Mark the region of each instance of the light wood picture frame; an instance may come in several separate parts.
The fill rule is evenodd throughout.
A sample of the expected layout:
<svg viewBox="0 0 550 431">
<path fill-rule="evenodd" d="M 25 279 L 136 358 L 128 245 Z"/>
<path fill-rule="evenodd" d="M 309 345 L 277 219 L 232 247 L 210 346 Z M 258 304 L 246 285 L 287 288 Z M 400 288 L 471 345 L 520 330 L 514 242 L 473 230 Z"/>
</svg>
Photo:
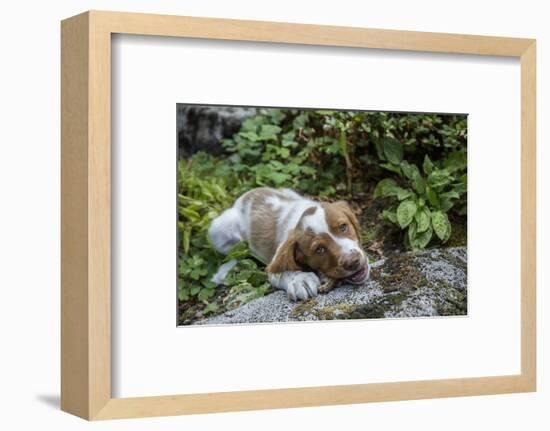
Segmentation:
<svg viewBox="0 0 550 431">
<path fill-rule="evenodd" d="M 536 391 L 536 386 L 536 47 L 536 40 L 527 39 L 327 26 L 112 12 L 91 11 L 63 20 L 61 26 L 61 315 L 61 410 L 90 420 L 111 419 L 345 404 Z M 111 392 L 111 61 L 111 37 L 114 33 L 243 41 L 282 43 L 514 57 L 521 61 L 521 374 L 486 377 L 244 391 L 129 398 L 113 398 Z"/>
</svg>

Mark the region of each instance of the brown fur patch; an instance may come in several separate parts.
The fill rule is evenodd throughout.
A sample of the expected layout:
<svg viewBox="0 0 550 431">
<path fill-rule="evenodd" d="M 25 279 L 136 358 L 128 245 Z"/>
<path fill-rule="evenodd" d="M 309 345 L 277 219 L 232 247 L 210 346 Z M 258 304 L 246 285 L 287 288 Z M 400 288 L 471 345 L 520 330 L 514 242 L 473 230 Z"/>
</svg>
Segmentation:
<svg viewBox="0 0 550 431">
<path fill-rule="evenodd" d="M 360 240 L 360 227 L 357 218 L 346 201 L 338 201 L 331 203 L 323 203 L 322 205 L 325 210 L 326 218 L 327 223 L 332 233 L 337 236 L 345 236 L 339 230 L 339 225 L 344 222 L 349 224 L 354 229 L 350 229 L 350 233 L 349 237 L 356 240 Z"/>
<path fill-rule="evenodd" d="M 290 271 L 298 271 L 304 269 L 298 264 L 296 255 L 297 239 L 295 232 L 292 232 L 283 244 L 278 250 L 276 255 L 272 262 L 267 266 L 266 271 L 269 273 L 280 273 Z"/>
<path fill-rule="evenodd" d="M 250 234 L 249 242 L 255 253 L 265 262 L 270 262 L 273 258 L 277 250 L 276 237 L 277 229 L 277 225 L 282 208 L 274 209 L 267 201 L 270 197 L 274 197 L 280 200 L 282 204 L 287 204 L 293 199 L 279 191 L 265 187 L 253 189 L 242 196 L 243 208 L 249 205 L 251 209 L 250 218 Z"/>
</svg>

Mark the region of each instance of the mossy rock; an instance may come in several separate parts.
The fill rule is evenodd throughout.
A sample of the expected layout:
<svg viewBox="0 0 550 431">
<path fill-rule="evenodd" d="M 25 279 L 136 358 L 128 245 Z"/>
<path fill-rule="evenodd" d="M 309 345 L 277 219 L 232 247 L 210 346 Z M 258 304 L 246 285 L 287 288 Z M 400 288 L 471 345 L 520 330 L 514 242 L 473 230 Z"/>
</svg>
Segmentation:
<svg viewBox="0 0 550 431">
<path fill-rule="evenodd" d="M 329 292 L 303 302 L 291 302 L 284 291 L 277 291 L 252 301 L 238 308 L 213 317 L 201 320 L 196 324 L 254 323 L 323 320 L 369 319 L 425 317 L 467 315 L 467 252 L 465 246 L 445 249 L 432 249 L 419 252 L 412 252 L 394 255 L 371 265 L 371 276 L 365 284 L 360 286 L 341 284 Z"/>
</svg>

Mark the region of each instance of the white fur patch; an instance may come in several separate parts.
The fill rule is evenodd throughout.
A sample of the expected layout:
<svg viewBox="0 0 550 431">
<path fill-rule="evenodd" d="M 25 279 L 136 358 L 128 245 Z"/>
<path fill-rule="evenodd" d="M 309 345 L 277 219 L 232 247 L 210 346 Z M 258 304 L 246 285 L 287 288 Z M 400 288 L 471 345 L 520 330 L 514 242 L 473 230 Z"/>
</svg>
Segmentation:
<svg viewBox="0 0 550 431">
<path fill-rule="evenodd" d="M 266 199 L 266 203 L 270 205 L 270 206 L 273 211 L 277 211 L 281 208 L 282 204 L 282 202 L 280 198 L 276 196 L 271 196 Z"/>
<path fill-rule="evenodd" d="M 343 254 L 348 254 L 355 251 L 359 252 L 362 254 L 363 252 L 356 241 L 349 238 L 345 238 L 332 236 L 332 237 L 335 241 L 341 248 Z"/>
<path fill-rule="evenodd" d="M 298 200 L 294 200 L 283 205 L 280 212 L 277 224 L 277 234 L 276 239 L 278 244 L 281 245 L 285 241 L 289 234 L 296 226 L 305 210 L 313 206 L 317 205 L 315 202 L 302 198 Z"/>
<path fill-rule="evenodd" d="M 299 300 L 305 300 L 309 298 L 317 296 L 320 285 L 320 280 L 316 274 L 311 272 L 289 271 L 288 272 L 278 273 L 277 274 L 269 273 L 268 278 L 271 284 L 275 287 L 286 291 L 289 298 L 294 301 Z"/>
<path fill-rule="evenodd" d="M 317 204 L 316 207 L 316 211 L 312 214 L 308 215 L 304 217 L 302 222 L 305 229 L 310 229 L 317 235 L 322 233 L 326 233 L 330 234 L 329 228 L 326 219 L 326 214 L 324 210 L 321 206 Z"/>
</svg>

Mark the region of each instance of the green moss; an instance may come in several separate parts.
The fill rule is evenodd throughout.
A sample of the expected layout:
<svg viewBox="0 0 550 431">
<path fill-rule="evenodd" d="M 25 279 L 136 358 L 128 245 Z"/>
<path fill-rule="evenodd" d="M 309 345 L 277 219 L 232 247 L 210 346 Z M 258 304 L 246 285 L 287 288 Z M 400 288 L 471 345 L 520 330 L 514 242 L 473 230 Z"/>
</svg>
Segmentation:
<svg viewBox="0 0 550 431">
<path fill-rule="evenodd" d="M 384 318 L 386 309 L 382 305 L 377 303 L 372 303 L 374 304 L 363 305 L 356 307 L 351 314 L 349 318 L 354 319 L 361 319 Z"/>
<path fill-rule="evenodd" d="M 407 293 L 393 293 L 374 299 L 370 304 L 340 304 L 326 307 L 312 312 L 319 320 L 336 320 L 359 319 L 366 319 L 381 318 L 385 317 L 385 313 L 391 309 L 400 305 L 407 297 Z"/>
<path fill-rule="evenodd" d="M 377 282 L 385 293 L 397 291 L 411 291 L 427 284 L 426 278 L 418 268 L 418 263 L 415 259 L 414 254 L 410 253 L 406 254 L 392 256 L 388 258 L 382 267 L 373 269 L 371 273 L 371 278 Z"/>
<path fill-rule="evenodd" d="M 313 311 L 313 313 L 318 319 L 323 320 L 348 319 L 353 318 L 352 315 L 360 306 L 353 304 L 336 304 L 338 305 L 329 306 Z"/>
<path fill-rule="evenodd" d="M 438 280 L 433 283 L 432 289 L 437 293 L 439 293 L 435 306 L 439 316 L 446 316 L 467 315 L 467 291 L 461 291 L 457 289 L 449 282 L 442 280 Z M 442 291 L 446 291 L 443 295 Z"/>
<path fill-rule="evenodd" d="M 292 317 L 296 318 L 301 316 L 305 316 L 309 314 L 311 314 L 313 308 L 317 305 L 318 305 L 318 301 L 314 299 L 310 299 L 308 300 L 300 303 L 293 308 L 290 314 Z"/>
</svg>

